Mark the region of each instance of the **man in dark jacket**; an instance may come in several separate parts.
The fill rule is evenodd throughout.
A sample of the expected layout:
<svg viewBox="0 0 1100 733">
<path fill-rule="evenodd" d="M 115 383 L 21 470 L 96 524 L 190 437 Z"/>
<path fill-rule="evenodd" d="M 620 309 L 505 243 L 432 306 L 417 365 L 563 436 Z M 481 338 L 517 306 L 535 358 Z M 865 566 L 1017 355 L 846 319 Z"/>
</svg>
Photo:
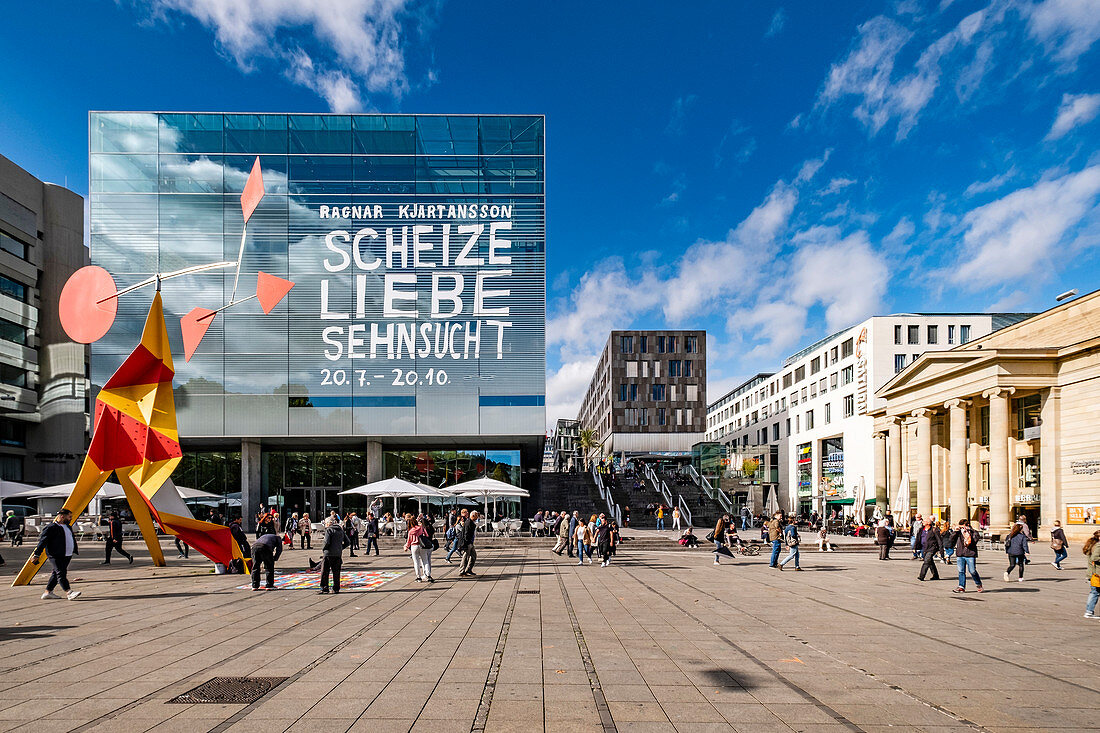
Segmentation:
<svg viewBox="0 0 1100 733">
<path fill-rule="evenodd" d="M 346 535 L 340 524 L 331 517 L 325 519 L 325 531 L 323 547 L 323 560 L 320 583 L 320 593 L 325 594 L 329 593 L 329 575 L 331 570 L 333 582 L 333 593 L 338 594 L 340 590 L 340 572 L 342 564 L 342 550 L 350 544 Z"/>
<path fill-rule="evenodd" d="M 462 545 L 465 552 L 459 574 L 461 576 L 466 576 L 470 577 L 476 574 L 472 572 L 477 556 L 474 544 L 476 530 L 476 523 L 480 513 L 473 511 L 463 522 L 460 526 L 461 531 Z"/>
<path fill-rule="evenodd" d="M 983 592 L 982 581 L 976 569 L 976 561 L 978 553 L 977 545 L 980 539 L 980 533 L 975 529 L 971 527 L 969 519 L 964 518 L 959 520 L 957 527 L 949 535 L 947 539 L 947 546 L 954 546 L 958 571 L 958 585 L 954 592 L 960 593 L 965 592 L 966 577 L 968 570 L 975 583 L 977 592 Z"/>
<path fill-rule="evenodd" d="M 372 512 L 368 512 L 366 516 L 366 520 L 364 524 L 366 540 L 366 547 L 363 555 L 369 555 L 373 545 L 375 555 L 379 555 L 378 537 L 379 539 L 379 525 L 378 518 Z"/>
<path fill-rule="evenodd" d="M 884 520 L 879 522 L 875 530 L 875 543 L 879 548 L 879 560 L 890 560 L 889 554 L 890 544 L 890 533 L 889 528 Z"/>
<path fill-rule="evenodd" d="M 43 600 L 60 598 L 52 592 L 59 583 L 69 600 L 74 600 L 81 595 L 80 591 L 71 590 L 67 577 L 67 570 L 73 555 L 78 554 L 77 544 L 71 528 L 72 514 L 70 510 L 62 508 L 57 514 L 53 523 L 46 526 L 41 532 L 31 559 L 32 564 L 38 565 L 43 549 L 54 568 L 47 582 L 46 591 L 40 596 Z"/>
<path fill-rule="evenodd" d="M 572 558 L 574 556 L 573 549 L 575 543 L 574 539 L 576 535 L 576 527 L 579 520 L 579 512 L 575 510 L 570 517 L 568 525 L 568 534 L 569 540 L 567 543 L 567 547 L 568 557 Z"/>
<path fill-rule="evenodd" d="M 15 514 L 14 510 L 8 510 L 5 522 L 5 530 L 12 547 L 23 545 L 23 538 L 25 531 L 25 521 L 24 517 Z"/>
<path fill-rule="evenodd" d="M 111 557 L 113 549 L 123 556 L 127 558 L 131 565 L 134 561 L 134 557 L 124 550 L 122 545 L 123 537 L 123 525 L 117 511 L 112 511 L 108 520 L 108 528 L 105 541 L 106 551 L 105 561 L 100 564 L 106 565 L 111 564 Z"/>
<path fill-rule="evenodd" d="M 274 571 L 274 566 L 281 554 L 283 546 L 281 539 L 277 534 L 269 533 L 261 536 L 251 545 L 252 571 L 251 575 L 252 583 L 252 591 L 260 591 L 260 570 L 262 565 L 266 571 L 266 590 L 275 590 Z"/>
<path fill-rule="evenodd" d="M 916 530 L 920 535 L 917 540 L 918 545 L 923 551 L 923 560 L 918 577 L 918 581 L 924 581 L 927 572 L 931 570 L 933 580 L 940 579 L 935 561 L 936 557 L 943 549 L 943 541 L 938 529 L 934 523 L 932 517 L 925 517 L 920 528 Z"/>
</svg>

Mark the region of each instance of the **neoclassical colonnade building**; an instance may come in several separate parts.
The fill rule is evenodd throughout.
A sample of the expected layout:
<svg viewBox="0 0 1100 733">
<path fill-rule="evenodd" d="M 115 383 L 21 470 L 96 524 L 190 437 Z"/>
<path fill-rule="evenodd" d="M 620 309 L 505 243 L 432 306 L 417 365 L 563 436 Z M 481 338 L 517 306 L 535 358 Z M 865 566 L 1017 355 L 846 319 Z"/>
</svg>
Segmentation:
<svg viewBox="0 0 1100 733">
<path fill-rule="evenodd" d="M 880 506 L 892 505 L 904 479 L 908 482 L 917 512 L 956 521 L 961 517 L 986 520 L 994 533 L 1004 530 L 1019 517 L 1025 517 L 1034 532 L 1049 529 L 1055 519 L 1061 520 L 1069 537 L 1083 539 L 1100 526 L 1100 294 L 1098 290 L 948 351 L 927 352 L 876 392 L 886 405 L 874 410 L 876 494 Z"/>
</svg>

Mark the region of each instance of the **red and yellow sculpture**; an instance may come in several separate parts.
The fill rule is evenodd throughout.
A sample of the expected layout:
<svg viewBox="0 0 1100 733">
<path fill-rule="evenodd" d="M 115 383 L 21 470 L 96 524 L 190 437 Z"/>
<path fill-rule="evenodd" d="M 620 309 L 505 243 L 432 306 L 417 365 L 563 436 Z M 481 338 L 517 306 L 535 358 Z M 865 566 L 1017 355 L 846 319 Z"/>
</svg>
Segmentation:
<svg viewBox="0 0 1100 733">
<path fill-rule="evenodd" d="M 227 527 L 195 519 L 168 479 L 182 459 L 172 385 L 174 369 L 160 293 L 161 280 L 237 265 L 232 302 L 215 310 L 196 308 L 180 320 L 187 360 L 194 352 L 217 312 L 246 301 L 257 298 L 264 313 L 269 313 L 294 285 L 291 281 L 258 272 L 256 294 L 234 301 L 246 241 L 243 227 L 239 260 L 201 265 L 170 273 L 159 273 L 129 288 L 116 291 L 113 279 L 104 269 L 90 265 L 73 274 L 62 293 L 59 308 L 63 328 L 75 342 L 90 343 L 105 335 L 115 320 L 118 296 L 153 283 L 157 289 L 145 322 L 140 343 L 105 384 L 96 399 L 92 440 L 75 485 L 64 506 L 78 518 L 113 472 L 117 477 L 155 565 L 165 566 L 156 527 L 175 536 L 216 563 L 229 564 L 234 558 L 245 559 Z M 261 167 L 257 158 L 240 201 L 245 225 L 264 195 Z M 27 561 L 12 585 L 27 585 L 43 562 Z"/>
</svg>

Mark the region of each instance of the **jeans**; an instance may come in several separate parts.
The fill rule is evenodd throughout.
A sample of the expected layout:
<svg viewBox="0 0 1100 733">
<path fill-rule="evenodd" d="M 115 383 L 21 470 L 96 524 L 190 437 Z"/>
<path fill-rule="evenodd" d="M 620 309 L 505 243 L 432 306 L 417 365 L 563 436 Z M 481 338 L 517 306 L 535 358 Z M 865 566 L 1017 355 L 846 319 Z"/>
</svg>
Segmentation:
<svg viewBox="0 0 1100 733">
<path fill-rule="evenodd" d="M 799 548 L 797 545 L 789 548 L 789 554 L 779 565 L 782 566 L 786 565 L 789 561 L 793 559 L 797 569 L 799 566 Z"/>
<path fill-rule="evenodd" d="M 979 590 L 982 586 L 982 581 L 976 569 L 976 558 L 972 557 L 956 557 L 958 572 L 958 587 L 966 588 L 966 576 L 968 571 L 976 586 Z"/>
<path fill-rule="evenodd" d="M 378 541 L 377 537 L 373 536 L 367 536 L 366 547 L 364 554 L 369 555 L 372 547 L 372 545 L 374 549 L 375 555 L 379 555 Z"/>
<path fill-rule="evenodd" d="M 1054 562 L 1056 566 L 1060 568 L 1060 563 L 1068 557 L 1068 551 L 1064 548 L 1055 551 L 1055 557 Z"/>
<path fill-rule="evenodd" d="M 459 550 L 458 538 L 455 538 L 450 541 L 448 548 L 448 551 L 445 559 L 449 562 L 453 554 Z"/>
<path fill-rule="evenodd" d="M 657 520 L 657 527 L 655 527 L 659 530 L 664 530 L 665 526 L 663 517 L 658 517 Z"/>
<path fill-rule="evenodd" d="M 591 548 L 586 546 L 582 540 L 577 540 L 575 547 L 579 564 L 584 560 L 587 554 L 589 561 L 591 554 Z"/>
<path fill-rule="evenodd" d="M 714 541 L 715 549 L 714 554 L 715 558 L 715 562 L 719 562 L 720 554 L 719 550 L 724 546 L 723 543 L 716 539 Z"/>
<path fill-rule="evenodd" d="M 772 541 L 772 550 L 771 557 L 769 565 L 772 567 L 777 567 L 781 544 L 779 539 Z"/>
<path fill-rule="evenodd" d="M 1086 607 L 1086 612 L 1090 614 L 1094 613 L 1098 602 L 1100 599 L 1100 588 L 1096 587 L 1090 585 L 1090 595 L 1089 595 Z"/>
<path fill-rule="evenodd" d="M 747 530 L 748 528 L 748 518 L 746 517 L 742 517 L 741 522 L 741 529 L 743 530 Z"/>
<path fill-rule="evenodd" d="M 1006 572 L 1011 573 L 1014 568 L 1018 566 L 1019 568 L 1019 577 L 1022 578 L 1024 573 L 1025 563 L 1025 556 L 1021 555 L 1008 555 L 1009 565 Z"/>
<path fill-rule="evenodd" d="M 59 584 L 63 591 L 69 592 L 70 586 L 67 577 L 67 570 L 73 556 L 66 556 L 62 557 L 48 557 L 53 566 L 53 570 L 47 582 L 46 589 L 49 593 Z M 1095 599 L 1092 604 L 1095 606 Z"/>
</svg>

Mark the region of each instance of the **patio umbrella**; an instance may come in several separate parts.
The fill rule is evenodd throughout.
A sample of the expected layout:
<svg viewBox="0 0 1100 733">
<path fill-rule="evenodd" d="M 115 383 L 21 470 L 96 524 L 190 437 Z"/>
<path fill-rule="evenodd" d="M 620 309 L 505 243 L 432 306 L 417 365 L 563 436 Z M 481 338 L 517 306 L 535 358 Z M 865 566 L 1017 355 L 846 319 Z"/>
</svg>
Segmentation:
<svg viewBox="0 0 1100 733">
<path fill-rule="evenodd" d="M 356 494 L 371 497 L 377 497 L 394 498 L 394 535 L 396 538 L 397 526 L 397 499 L 412 497 L 420 498 L 430 496 L 439 496 L 438 491 L 429 487 L 422 487 L 418 485 L 397 477 L 393 477 L 339 492 L 343 494 Z"/>
<path fill-rule="evenodd" d="M 897 521 L 903 521 L 908 525 L 908 519 L 911 508 L 910 477 L 906 471 L 903 475 L 894 497 L 894 502 L 892 507 Z"/>
<path fill-rule="evenodd" d="M 859 524 L 863 524 L 865 517 L 866 495 L 866 484 L 863 476 L 861 475 L 854 493 L 853 504 L 853 513 L 855 521 Z"/>
<path fill-rule="evenodd" d="M 498 498 L 512 498 L 529 497 L 529 492 L 514 485 L 490 478 L 485 477 L 450 487 L 461 496 L 472 497 L 480 497 L 485 505 L 486 512 L 488 516 L 488 502 L 491 497 L 494 501 Z"/>
<path fill-rule="evenodd" d="M 766 512 L 769 517 L 773 516 L 779 509 L 777 499 L 778 488 L 774 486 L 770 492 L 765 489 L 768 496 L 766 504 Z"/>
</svg>

